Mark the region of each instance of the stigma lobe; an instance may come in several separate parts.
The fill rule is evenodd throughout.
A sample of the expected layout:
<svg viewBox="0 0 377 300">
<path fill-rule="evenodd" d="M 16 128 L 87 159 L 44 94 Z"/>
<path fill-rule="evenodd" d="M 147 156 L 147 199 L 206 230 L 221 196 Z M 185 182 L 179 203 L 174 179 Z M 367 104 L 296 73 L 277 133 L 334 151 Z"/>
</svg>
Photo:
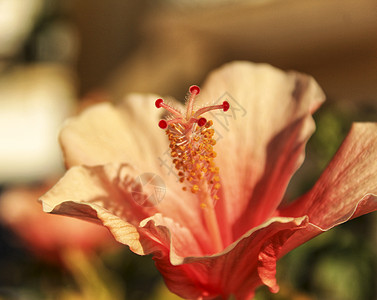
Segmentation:
<svg viewBox="0 0 377 300">
<path fill-rule="evenodd" d="M 203 127 L 206 124 L 207 120 L 203 117 L 201 115 L 207 112 L 220 109 L 225 112 L 229 110 L 230 106 L 229 102 L 225 101 L 222 104 L 203 107 L 195 111 L 194 110 L 194 104 L 196 97 L 200 92 L 200 88 L 196 85 L 192 85 L 189 89 L 189 96 L 188 100 L 186 104 L 186 112 L 185 114 L 172 107 L 165 103 L 163 99 L 160 98 L 155 101 L 155 106 L 158 108 L 163 108 L 169 112 L 170 112 L 173 117 L 167 120 L 161 120 L 158 124 L 160 128 L 165 129 L 170 125 L 175 124 L 180 124 L 183 129 L 186 135 L 194 130 L 195 130 L 195 126 Z"/>
</svg>

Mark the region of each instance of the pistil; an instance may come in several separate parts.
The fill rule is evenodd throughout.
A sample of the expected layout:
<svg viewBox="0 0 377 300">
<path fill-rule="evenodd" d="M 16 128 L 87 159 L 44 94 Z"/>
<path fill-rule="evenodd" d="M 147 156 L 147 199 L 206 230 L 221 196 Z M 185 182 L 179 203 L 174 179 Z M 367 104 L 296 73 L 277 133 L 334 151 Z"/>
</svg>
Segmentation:
<svg viewBox="0 0 377 300">
<path fill-rule="evenodd" d="M 210 195 L 207 193 L 203 193 L 200 197 L 200 205 L 202 209 L 205 222 L 208 230 L 212 239 L 216 252 L 220 252 L 222 251 L 224 247 L 222 239 L 216 214 L 214 207 L 214 202 Z M 205 188 L 202 189 L 205 190 Z"/>
<path fill-rule="evenodd" d="M 161 120 L 159 123 L 159 128 L 166 129 L 166 133 L 170 142 L 171 156 L 181 182 L 184 184 L 183 190 L 188 190 L 197 195 L 207 229 L 212 239 L 213 244 L 216 251 L 220 251 L 224 248 L 214 206 L 218 198 L 217 193 L 221 186 L 220 182 L 219 171 L 215 164 L 214 159 L 217 153 L 212 149 L 216 142 L 213 137 L 215 131 L 211 127 L 214 123 L 201 116 L 203 114 L 209 111 L 217 109 L 221 109 L 226 112 L 229 108 L 229 103 L 225 101 L 220 105 L 215 105 L 201 108 L 194 112 L 194 107 L 195 97 L 199 94 L 200 90 L 198 86 L 191 86 L 189 90 L 190 94 L 185 115 L 172 107 L 164 103 L 162 99 L 156 100 L 156 107 L 165 109 L 171 113 L 174 117 L 167 120 Z"/>
</svg>

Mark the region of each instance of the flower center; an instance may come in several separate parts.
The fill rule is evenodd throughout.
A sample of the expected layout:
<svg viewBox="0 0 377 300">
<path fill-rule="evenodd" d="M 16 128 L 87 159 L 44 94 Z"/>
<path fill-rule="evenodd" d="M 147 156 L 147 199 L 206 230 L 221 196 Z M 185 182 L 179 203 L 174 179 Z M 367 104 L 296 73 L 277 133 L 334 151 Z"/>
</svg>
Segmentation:
<svg viewBox="0 0 377 300">
<path fill-rule="evenodd" d="M 209 189 L 211 198 L 217 199 L 216 193 L 220 186 L 220 180 L 218 175 L 219 171 L 214 162 L 214 158 L 216 157 L 216 153 L 212 147 L 217 143 L 213 138 L 214 133 L 214 129 L 210 128 L 212 124 L 212 121 L 202 121 L 206 124 L 202 126 L 197 125 L 193 125 L 189 135 L 184 133 L 185 129 L 181 124 L 171 124 L 166 131 L 170 143 L 171 153 L 175 167 L 178 171 L 178 174 L 182 183 L 186 182 L 191 188 L 191 193 L 197 193 L 202 190 L 204 182 L 207 184 L 206 189 Z M 186 190 L 187 186 L 182 189 Z"/>
<path fill-rule="evenodd" d="M 214 240 L 216 250 L 220 251 L 222 248 L 222 243 L 214 209 L 215 202 L 220 198 L 216 195 L 221 186 L 219 174 L 219 169 L 215 164 L 214 160 L 216 153 L 213 148 L 216 143 L 213 137 L 215 132 L 212 127 L 213 122 L 201 116 L 207 112 L 220 109 L 227 111 L 230 107 L 228 102 L 226 101 L 219 105 L 207 106 L 194 111 L 194 106 L 195 98 L 200 92 L 199 87 L 194 85 L 189 88 L 189 96 L 185 114 L 168 105 L 161 99 L 157 99 L 155 103 L 156 107 L 166 109 L 171 115 L 168 119 L 159 121 L 159 127 L 166 130 L 166 133 L 170 142 L 171 156 L 179 177 L 179 181 L 186 184 L 182 190 L 190 190 L 193 194 L 197 194 L 199 199 L 201 208 L 205 211 L 204 216 L 209 230 Z"/>
<path fill-rule="evenodd" d="M 215 131 L 211 128 L 213 124 L 212 120 L 208 121 L 201 115 L 209 111 L 214 110 L 221 109 L 226 112 L 229 108 L 229 104 L 226 100 L 220 105 L 209 106 L 201 108 L 193 112 L 193 107 L 196 95 L 200 93 L 200 88 L 194 85 L 189 88 L 190 93 L 187 105 L 186 116 L 180 112 L 167 104 L 161 99 L 157 99 L 155 103 L 157 108 L 163 108 L 170 112 L 174 117 L 167 120 L 161 120 L 159 123 L 159 128 L 166 129 L 166 133 L 170 142 L 171 154 L 181 182 L 186 182 L 191 188 L 191 193 L 197 193 L 206 189 L 212 199 L 217 200 L 216 194 L 220 187 L 219 169 L 215 166 L 214 159 L 217 153 L 212 149 L 216 142 L 213 137 Z M 187 186 L 182 189 L 187 190 Z"/>
</svg>

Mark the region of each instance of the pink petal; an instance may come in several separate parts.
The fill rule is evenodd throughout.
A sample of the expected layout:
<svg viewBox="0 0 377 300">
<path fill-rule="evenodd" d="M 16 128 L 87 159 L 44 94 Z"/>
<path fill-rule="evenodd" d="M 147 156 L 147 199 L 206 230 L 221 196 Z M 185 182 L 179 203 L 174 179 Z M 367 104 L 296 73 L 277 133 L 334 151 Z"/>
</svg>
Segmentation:
<svg viewBox="0 0 377 300">
<path fill-rule="evenodd" d="M 265 64 L 254 64 L 246 62 L 235 62 L 226 65 L 213 72 L 206 82 L 199 97 L 201 102 L 221 102 L 225 100 L 229 101 L 231 108 L 227 113 L 215 113 L 206 118 L 213 119 L 219 140 L 215 150 L 219 153 L 216 161 L 220 168 L 222 189 L 221 198 L 217 205 L 218 213 L 223 223 L 228 225 L 222 229 L 228 241 L 232 241 L 254 226 L 260 224 L 270 217 L 281 201 L 287 185 L 292 175 L 301 164 L 304 157 L 304 146 L 315 128 L 311 115 L 324 100 L 323 92 L 315 81 L 309 76 L 293 72 L 286 73 Z"/>
<path fill-rule="evenodd" d="M 170 218 L 165 217 L 161 214 L 158 213 L 144 220 L 140 224 L 141 228 L 140 231 L 150 238 L 152 242 L 156 243 L 158 241 L 159 246 L 164 246 L 165 251 L 158 253 L 160 251 L 151 251 L 155 254 L 154 258 L 169 260 L 174 264 L 179 264 L 183 263 L 183 257 L 197 255 L 203 252 L 193 234 L 188 228 L 182 226 Z"/>
<path fill-rule="evenodd" d="M 66 163 L 68 167 L 81 164 L 90 165 L 97 165 L 112 162 L 127 162 L 140 167 L 145 166 L 146 169 L 151 170 L 159 166 L 157 156 L 165 152 L 168 145 L 167 140 L 161 130 L 157 125 L 162 112 L 154 107 L 154 101 L 159 96 L 151 95 L 138 95 L 134 94 L 129 96 L 120 107 L 115 108 L 114 106 L 108 103 L 97 104 L 87 109 L 79 116 L 71 119 L 63 126 L 60 136 L 60 140 L 63 150 Z"/>
<path fill-rule="evenodd" d="M 132 191 L 136 189 L 138 183 L 134 181 L 137 174 L 133 168 L 125 164 L 120 165 L 116 164 L 108 164 L 103 166 L 76 166 L 69 169 L 61 180 L 50 190 L 44 195 L 40 199 L 46 212 L 51 212 L 69 215 L 83 218 L 91 220 L 96 220 L 97 216 L 90 207 L 99 207 L 120 218 L 131 224 L 137 225 L 143 219 L 156 212 L 154 207 L 145 207 L 138 204 L 138 199 L 134 200 Z M 89 204 L 89 207 L 84 207 L 77 209 L 74 203 L 78 203 Z M 137 197 L 142 197 L 144 196 L 141 192 Z"/>
<path fill-rule="evenodd" d="M 40 198 L 45 211 L 60 214 L 81 218 L 101 223 L 110 229 L 115 238 L 120 242 L 129 245 L 132 251 L 139 254 L 143 254 L 160 251 L 163 243 L 159 241 L 156 249 L 156 238 L 152 238 L 154 242 L 149 241 L 153 234 L 144 229 L 139 229 L 141 221 L 147 227 L 148 221 L 164 224 L 169 220 L 169 226 L 176 223 L 174 232 L 181 232 L 177 241 L 185 237 L 185 242 L 191 244 L 180 247 L 178 253 L 182 255 L 202 255 L 211 250 L 210 242 L 198 209 L 193 209 L 200 205 L 192 199 L 180 198 L 174 202 L 174 189 L 167 189 L 164 201 L 154 206 L 145 206 L 144 194 L 143 190 L 135 180 L 137 173 L 133 168 L 125 164 L 109 164 L 102 166 L 75 166 L 69 169 L 61 180 L 48 192 Z M 165 219 L 161 217 L 149 218 L 159 211 L 163 212 L 165 216 L 170 214 L 170 218 Z M 162 247 L 169 250 L 170 243 Z M 194 248 L 193 243 L 200 243 Z M 141 234 L 143 242 L 139 242 Z M 134 190 L 139 191 L 135 196 Z M 194 228 L 191 232 L 187 228 Z"/>
<path fill-rule="evenodd" d="M 307 215 L 312 226 L 306 231 L 301 232 L 287 244 L 285 252 L 290 250 L 309 239 L 322 232 L 358 216 L 377 210 L 377 123 L 355 123 L 342 145 L 332 160 L 315 185 L 308 193 L 304 195 L 287 207 L 280 210 L 278 215 L 289 217 L 295 217 Z"/>
<path fill-rule="evenodd" d="M 212 299 L 217 296 L 221 296 L 225 299 L 232 294 L 236 296 L 236 299 L 252 299 L 255 288 L 264 283 L 270 287 L 271 291 L 276 292 L 278 289 L 275 279 L 275 267 L 277 258 L 280 250 L 287 239 L 297 230 L 299 230 L 307 225 L 307 218 L 301 218 L 293 219 L 291 218 L 275 218 L 258 227 L 251 230 L 244 235 L 236 242 L 231 245 L 221 253 L 211 256 L 197 257 L 186 257 L 180 261 L 168 260 L 165 257 L 161 258 L 155 258 L 157 268 L 164 275 L 165 282 L 170 290 L 175 293 L 186 299 Z M 175 257 L 174 252 L 170 257 Z"/>
</svg>

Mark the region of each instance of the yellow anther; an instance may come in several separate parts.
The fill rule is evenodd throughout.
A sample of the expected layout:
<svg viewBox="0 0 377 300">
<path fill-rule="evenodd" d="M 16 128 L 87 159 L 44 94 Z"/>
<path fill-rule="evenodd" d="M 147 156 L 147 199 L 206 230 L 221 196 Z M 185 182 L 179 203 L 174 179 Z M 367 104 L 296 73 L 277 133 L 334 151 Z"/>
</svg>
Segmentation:
<svg viewBox="0 0 377 300">
<path fill-rule="evenodd" d="M 212 152 L 213 151 L 213 147 L 211 145 L 207 144 L 206 143 L 205 148 L 208 152 Z"/>
<path fill-rule="evenodd" d="M 197 186 L 196 184 L 192 186 L 191 192 L 193 193 L 197 193 L 199 190 L 198 184 Z"/>
<path fill-rule="evenodd" d="M 220 182 L 220 178 L 218 175 L 218 168 L 215 167 L 214 158 L 216 154 L 212 148 L 217 142 L 212 138 L 215 132 L 214 128 L 210 128 L 214 123 L 210 120 L 203 126 L 196 126 L 194 122 L 190 129 L 184 124 L 180 122 L 169 124 L 166 134 L 170 142 L 171 156 L 173 160 L 173 164 L 177 170 L 178 178 L 179 182 L 187 184 L 181 189 L 191 191 L 193 193 L 207 193 L 200 187 L 211 187 L 211 195 L 212 199 L 218 199 L 215 192 L 221 187 Z M 191 117 L 195 112 L 191 111 Z M 204 203 L 201 207 L 206 208 Z"/>
</svg>

